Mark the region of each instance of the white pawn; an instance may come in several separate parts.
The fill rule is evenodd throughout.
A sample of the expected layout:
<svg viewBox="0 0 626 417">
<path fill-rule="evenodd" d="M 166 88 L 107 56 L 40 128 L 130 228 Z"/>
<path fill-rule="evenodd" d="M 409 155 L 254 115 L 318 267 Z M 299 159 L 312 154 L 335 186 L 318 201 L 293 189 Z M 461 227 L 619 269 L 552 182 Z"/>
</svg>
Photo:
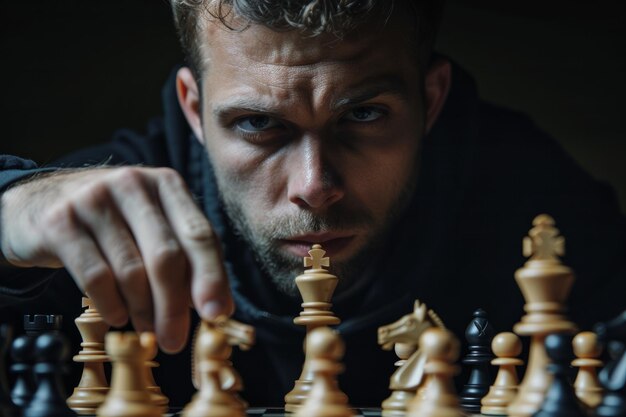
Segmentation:
<svg viewBox="0 0 626 417">
<path fill-rule="evenodd" d="M 343 371 L 343 366 L 339 363 L 344 353 L 344 345 L 337 333 L 327 327 L 321 327 L 311 331 L 307 336 L 306 349 L 309 356 L 309 368 L 313 376 L 313 384 L 309 395 L 305 402 L 296 412 L 296 417 L 351 417 L 355 415 L 348 406 L 348 398 L 337 386 L 337 375 Z"/>
<path fill-rule="evenodd" d="M 151 332 L 144 332 L 140 334 L 140 339 L 143 346 L 146 346 L 146 359 L 145 363 L 146 381 L 147 389 L 150 393 L 151 400 L 153 404 L 161 408 L 164 414 L 168 409 L 169 399 L 163 394 L 160 388 L 156 383 L 151 369 L 160 366 L 154 360 L 158 352 L 158 348 L 155 334 Z"/>
<path fill-rule="evenodd" d="M 601 346 L 598 342 L 596 333 L 591 332 L 580 332 L 572 341 L 574 352 L 577 358 L 572 361 L 572 366 L 580 368 L 574 383 L 575 392 L 580 401 L 591 409 L 595 409 L 600 404 L 602 400 L 603 389 L 598 379 L 596 369 L 603 366 L 602 361 L 598 359 L 602 352 Z"/>
<path fill-rule="evenodd" d="M 490 388 L 489 392 L 481 401 L 482 406 L 480 411 L 484 415 L 507 415 L 507 408 L 517 395 L 519 382 L 515 366 L 523 365 L 523 361 L 517 358 L 520 354 L 522 350 L 522 345 L 518 336 L 510 332 L 503 332 L 495 336 L 492 342 L 492 350 L 496 357 L 490 363 L 499 367 L 495 382 Z"/>
<path fill-rule="evenodd" d="M 458 359 L 459 351 L 459 343 L 452 333 L 445 329 L 433 327 L 425 331 L 420 338 L 419 346 L 426 356 L 427 360 L 424 369 L 425 378 L 423 388 L 422 395 L 418 395 L 410 402 L 406 417 L 466 417 L 465 413 L 460 409 L 458 400 L 453 383 L 453 378 L 458 372 L 458 367 L 453 363 Z"/>
<path fill-rule="evenodd" d="M 150 394 L 146 387 L 145 366 L 146 350 L 152 348 L 148 346 L 143 346 L 137 334 L 133 332 L 124 333 L 120 332 L 111 332 L 106 335 L 105 342 L 106 351 L 113 364 L 111 388 L 104 402 L 98 409 L 96 413 L 98 417 L 161 417 L 161 410 L 150 401 Z"/>
</svg>

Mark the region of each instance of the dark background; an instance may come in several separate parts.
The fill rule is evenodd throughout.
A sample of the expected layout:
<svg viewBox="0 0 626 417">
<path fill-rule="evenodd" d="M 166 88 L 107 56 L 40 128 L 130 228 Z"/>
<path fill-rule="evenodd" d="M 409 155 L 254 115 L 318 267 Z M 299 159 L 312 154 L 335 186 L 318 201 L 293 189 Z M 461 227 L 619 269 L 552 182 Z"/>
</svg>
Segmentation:
<svg viewBox="0 0 626 417">
<path fill-rule="evenodd" d="M 107 140 L 116 128 L 129 127 L 141 130 L 148 119 L 160 113 L 160 88 L 173 65 L 181 60 L 167 0 L 120 0 L 28 1 L 0 0 L 0 152 L 20 155 L 45 163 L 73 149 Z M 596 177 L 611 182 L 618 192 L 624 209 L 626 205 L 626 129 L 625 125 L 626 67 L 626 22 L 623 2 L 603 0 L 592 2 L 533 0 L 524 2 L 449 0 L 437 48 L 452 57 L 475 75 L 483 98 L 529 113 L 537 124 L 555 136 L 572 155 Z"/>
</svg>

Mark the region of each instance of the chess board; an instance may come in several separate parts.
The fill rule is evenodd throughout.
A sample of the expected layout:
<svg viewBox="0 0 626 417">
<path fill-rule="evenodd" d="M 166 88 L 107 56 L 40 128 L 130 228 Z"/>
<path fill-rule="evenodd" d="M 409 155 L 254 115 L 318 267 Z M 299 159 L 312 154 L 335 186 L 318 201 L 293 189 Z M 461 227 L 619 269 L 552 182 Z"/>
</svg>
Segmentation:
<svg viewBox="0 0 626 417">
<path fill-rule="evenodd" d="M 279 417 L 294 416 L 290 413 L 286 413 L 283 408 L 251 408 L 247 410 L 247 417 Z M 360 408 L 354 409 L 355 415 L 357 417 L 381 417 L 381 410 L 378 408 Z M 480 415 L 468 415 L 468 417 L 480 417 Z"/>
<path fill-rule="evenodd" d="M 290 413 L 286 413 L 283 408 L 251 408 L 247 410 L 247 417 L 277 417 L 294 416 Z M 355 415 L 358 417 L 381 417 L 381 409 L 376 409 L 370 408 L 368 409 L 354 409 Z"/>
</svg>

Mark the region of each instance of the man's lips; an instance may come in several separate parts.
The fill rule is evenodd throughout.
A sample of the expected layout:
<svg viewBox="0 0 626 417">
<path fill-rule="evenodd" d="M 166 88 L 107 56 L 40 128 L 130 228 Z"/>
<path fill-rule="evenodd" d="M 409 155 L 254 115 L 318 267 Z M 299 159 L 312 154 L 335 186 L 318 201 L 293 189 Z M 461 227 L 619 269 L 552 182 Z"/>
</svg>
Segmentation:
<svg viewBox="0 0 626 417">
<path fill-rule="evenodd" d="M 321 233 L 317 234 L 310 234 L 291 237 L 287 239 L 280 239 L 285 249 L 299 257 L 304 257 L 309 256 L 308 252 L 314 244 L 320 244 L 325 251 L 327 256 L 334 256 L 338 254 L 350 244 L 356 236 L 352 234 L 326 233 Z"/>
</svg>

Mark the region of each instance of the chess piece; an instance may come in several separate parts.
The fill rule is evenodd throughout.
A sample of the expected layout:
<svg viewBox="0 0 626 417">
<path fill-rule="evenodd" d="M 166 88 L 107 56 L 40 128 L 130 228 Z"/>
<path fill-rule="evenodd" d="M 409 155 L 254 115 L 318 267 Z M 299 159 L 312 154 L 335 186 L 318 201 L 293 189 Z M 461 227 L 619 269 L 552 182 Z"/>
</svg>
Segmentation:
<svg viewBox="0 0 626 417">
<path fill-rule="evenodd" d="M 11 394 L 12 402 L 19 407 L 26 407 L 28 403 L 31 399 L 35 389 L 34 379 L 32 374 L 34 338 L 29 335 L 20 335 L 14 339 L 11 348 L 11 356 L 13 360 L 13 364 L 10 371 L 15 374 L 15 382 Z"/>
<path fill-rule="evenodd" d="M 145 367 L 146 347 L 141 344 L 138 334 L 132 332 L 108 332 L 105 337 L 105 349 L 113 365 L 110 390 L 104 402 L 96 411 L 97 417 L 161 417 L 161 410 L 151 402 L 150 392 L 146 389 Z"/>
<path fill-rule="evenodd" d="M 221 316 L 210 323 L 222 332 L 227 338 L 227 343 L 232 347 L 236 346 L 243 351 L 250 349 L 254 343 L 255 339 L 255 331 L 253 327 L 239 322 L 225 316 Z M 243 389 L 243 381 L 230 360 L 227 360 L 224 367 L 220 371 L 220 383 L 222 389 L 232 394 L 240 403 L 243 409 L 247 409 L 249 404 L 238 395 Z M 200 386 L 199 376 L 196 371 L 198 364 L 199 358 L 196 354 L 197 350 L 197 342 L 200 331 L 203 327 L 201 322 L 194 331 L 192 343 L 192 381 L 195 388 L 199 390 Z"/>
<path fill-rule="evenodd" d="M 626 417 L 626 311 L 625 311 L 607 323 L 599 323 L 594 326 L 594 331 L 597 335 L 599 340 L 606 346 L 610 357 L 610 361 L 606 365 L 599 373 L 599 380 L 605 391 L 605 395 L 595 411 L 595 416 L 600 417 Z"/>
<path fill-rule="evenodd" d="M 66 405 L 61 375 L 65 367 L 65 361 L 69 354 L 69 343 L 61 333 L 57 331 L 40 334 L 35 341 L 34 348 L 36 363 L 33 368 L 37 383 L 37 388 L 31 400 L 23 413 L 23 417 L 69 417 L 77 415 Z"/>
<path fill-rule="evenodd" d="M 425 376 L 422 395 L 416 395 L 409 405 L 407 417 L 466 417 L 465 413 L 460 409 L 452 378 L 457 374 L 459 369 L 454 364 L 459 354 L 459 343 L 452 333 L 445 329 L 434 327 L 425 331 L 420 339 L 419 345 L 427 359 L 424 370 Z"/>
<path fill-rule="evenodd" d="M 307 336 L 306 350 L 309 358 L 309 368 L 313 375 L 313 384 L 308 397 L 296 413 L 296 417 L 350 417 L 355 415 L 348 406 L 348 398 L 339 388 L 337 382 L 337 375 L 343 370 L 343 366 L 339 362 L 343 356 L 345 348 L 338 334 L 334 331 L 325 327 L 313 329 Z"/>
<path fill-rule="evenodd" d="M 583 404 L 579 401 L 569 380 L 568 372 L 571 360 L 573 356 L 572 347 L 572 337 L 568 334 L 550 334 L 545 339 L 545 346 L 547 354 L 551 362 L 548 366 L 548 370 L 553 376 L 552 382 L 546 395 L 545 400 L 541 407 L 537 412 L 533 414 L 533 417 L 587 417 L 588 415 L 585 410 Z"/>
<path fill-rule="evenodd" d="M 0 327 L 0 401 L 0 416 L 5 417 L 15 417 L 19 415 L 19 410 L 15 404 L 11 401 L 9 384 L 6 377 L 7 374 L 6 369 L 6 362 L 8 347 L 12 338 L 12 329 L 10 325 L 6 324 L 2 324 Z"/>
<path fill-rule="evenodd" d="M 36 337 L 44 332 L 60 330 L 62 323 L 62 316 L 58 315 L 24 315 L 23 319 L 25 334 L 17 337 L 13 342 L 11 349 L 11 353 L 14 363 L 10 369 L 16 376 L 16 381 L 11 392 L 11 398 L 14 404 L 21 408 L 25 408 L 33 396 L 35 389 L 35 385 L 33 372 L 34 360 L 34 346 Z"/>
<path fill-rule="evenodd" d="M 577 397 L 590 409 L 594 409 L 599 405 L 602 400 L 602 388 L 598 379 L 596 368 L 602 367 L 602 361 L 598 359 L 602 352 L 602 346 L 598 343 L 596 334 L 592 332 L 581 332 L 573 339 L 573 346 L 574 352 L 577 357 L 572 363 L 572 366 L 580 368 L 579 369 L 574 385 Z"/>
<path fill-rule="evenodd" d="M 215 326 L 227 337 L 227 343 L 232 347 L 237 347 L 243 351 L 247 351 L 254 345 L 256 336 L 254 327 L 224 316 L 220 316 L 214 322 Z M 231 394 L 233 398 L 239 402 L 243 410 L 247 409 L 249 405 L 239 394 L 243 391 L 244 387 L 242 378 L 236 370 L 230 360 L 226 360 L 223 367 L 220 372 L 220 378 L 221 388 Z"/>
<path fill-rule="evenodd" d="M 212 323 L 202 321 L 195 343 L 194 356 L 197 360 L 195 373 L 198 379 L 199 390 L 194 396 L 191 401 L 182 411 L 182 417 L 245 417 L 245 412 L 240 401 L 236 399 L 232 393 L 223 389 L 220 379 L 220 374 L 223 368 L 227 366 L 232 349 L 228 342 L 227 336 Z"/>
<path fill-rule="evenodd" d="M 324 257 L 325 252 L 319 244 L 315 244 L 309 252 L 310 257 L 304 257 L 304 266 L 312 269 L 305 270 L 303 274 L 296 277 L 295 281 L 303 300 L 302 306 L 303 310 L 294 320 L 295 324 L 306 326 L 308 335 L 312 330 L 322 326 L 336 325 L 341 322 L 329 309 L 333 306 L 330 302 L 333 293 L 337 285 L 338 278 L 322 267 L 330 267 L 329 258 Z M 294 413 L 303 403 L 307 397 L 312 385 L 312 373 L 308 367 L 309 359 L 305 350 L 305 359 L 301 376 L 295 381 L 294 388 L 285 397 L 285 411 Z"/>
<path fill-rule="evenodd" d="M 522 349 L 522 345 L 518 336 L 510 332 L 503 332 L 495 336 L 491 346 L 496 358 L 491 361 L 491 364 L 499 367 L 495 382 L 490 388 L 488 393 L 482 400 L 481 414 L 486 415 L 507 415 L 507 408 L 517 394 L 519 382 L 515 366 L 523 365 L 523 361 L 517 358 L 521 353 Z"/>
<path fill-rule="evenodd" d="M 490 368 L 490 364 L 493 357 L 490 347 L 495 332 L 492 326 L 487 319 L 487 313 L 481 309 L 477 309 L 473 314 L 473 318 L 466 330 L 465 335 L 468 345 L 468 353 L 462 361 L 463 364 L 469 367 L 470 373 L 468 381 L 464 386 L 460 394 L 460 402 L 462 409 L 468 413 L 479 414 L 481 409 L 481 400 L 488 393 L 492 381 Z"/>
<path fill-rule="evenodd" d="M 398 387 L 395 383 L 393 375 L 390 382 L 391 395 L 381 402 L 382 413 L 380 414 L 384 417 L 403 417 L 406 413 L 408 405 L 414 396 L 421 379 L 411 388 Z M 418 350 L 417 343 L 413 344 L 409 343 L 401 343 L 399 342 L 394 344 L 394 350 L 399 359 L 393 364 L 398 368 L 394 375 L 407 364 L 407 362 Z M 422 355 L 422 362 L 414 361 L 414 368 L 423 368 L 425 357 Z"/>
<path fill-rule="evenodd" d="M 145 348 L 146 357 L 145 360 L 146 385 L 149 392 L 152 403 L 161 409 L 162 413 L 167 412 L 169 400 L 162 392 L 160 388 L 156 383 L 153 376 L 152 369 L 159 366 L 154 360 L 158 352 L 158 347 L 156 341 L 156 336 L 150 332 L 143 332 L 140 336 L 140 342 Z"/>
<path fill-rule="evenodd" d="M 395 363 L 398 369 L 391 375 L 389 387 L 392 391 L 391 395 L 381 403 L 383 417 L 404 417 L 409 403 L 413 399 L 418 388 L 422 384 L 424 367 L 426 357 L 418 347 L 419 339 L 425 330 L 432 327 L 445 327 L 442 321 L 436 313 L 418 300 L 416 299 L 413 311 L 395 322 L 378 328 L 378 343 L 384 349 L 389 351 L 393 346 L 400 360 Z"/>
<path fill-rule="evenodd" d="M 105 375 L 103 363 L 109 360 L 104 349 L 104 337 L 110 326 L 104 322 L 103 318 L 94 307 L 90 299 L 82 297 L 82 307 L 87 309 L 74 321 L 82 337 L 81 350 L 73 359 L 75 362 L 84 364 L 81 378 L 78 386 L 74 388 L 73 394 L 67 400 L 68 406 L 78 414 L 95 414 L 96 410 L 104 401 L 109 389 Z"/>
<path fill-rule="evenodd" d="M 529 232 L 529 236 L 524 239 L 523 252 L 528 259 L 524 266 L 516 271 L 515 278 L 526 301 L 524 308 L 526 315 L 514 326 L 514 330 L 518 335 L 531 337 L 527 370 L 519 387 L 519 392 L 515 400 L 509 405 L 508 414 L 512 417 L 528 417 L 535 413 L 543 403 L 553 377 L 547 370 L 548 360 L 544 344 L 547 335 L 553 333 L 573 333 L 577 330 L 575 324 L 566 319 L 566 301 L 575 277 L 570 268 L 561 264 L 558 256 L 564 255 L 564 240 L 554 226 L 554 220 L 549 216 L 544 214 L 536 217 L 533 221 L 533 227 Z"/>
</svg>

